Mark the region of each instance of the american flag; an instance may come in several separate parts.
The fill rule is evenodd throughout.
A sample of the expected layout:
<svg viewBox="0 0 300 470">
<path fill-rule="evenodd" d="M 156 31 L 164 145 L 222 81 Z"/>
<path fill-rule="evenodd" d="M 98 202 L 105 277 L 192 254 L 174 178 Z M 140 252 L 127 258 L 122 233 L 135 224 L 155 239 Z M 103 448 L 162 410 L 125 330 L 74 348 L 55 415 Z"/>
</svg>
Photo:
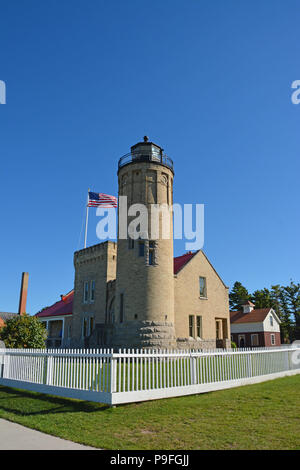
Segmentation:
<svg viewBox="0 0 300 470">
<path fill-rule="evenodd" d="M 89 192 L 88 195 L 88 207 L 97 207 L 99 206 L 107 208 L 117 207 L 117 198 L 113 196 L 102 193 Z"/>
</svg>

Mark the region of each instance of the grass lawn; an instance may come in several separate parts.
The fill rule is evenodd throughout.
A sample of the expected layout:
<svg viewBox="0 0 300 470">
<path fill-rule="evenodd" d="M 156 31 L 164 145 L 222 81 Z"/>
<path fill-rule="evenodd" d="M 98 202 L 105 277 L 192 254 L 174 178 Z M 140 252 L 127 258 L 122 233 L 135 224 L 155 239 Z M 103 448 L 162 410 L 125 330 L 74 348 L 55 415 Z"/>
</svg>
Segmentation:
<svg viewBox="0 0 300 470">
<path fill-rule="evenodd" d="M 0 387 L 0 417 L 56 436 L 103 449 L 134 450 L 143 450 L 238 449 L 300 449 L 300 374 L 259 384 L 198 395 L 121 406 L 112 408 L 99 404 L 49 396 Z"/>
</svg>

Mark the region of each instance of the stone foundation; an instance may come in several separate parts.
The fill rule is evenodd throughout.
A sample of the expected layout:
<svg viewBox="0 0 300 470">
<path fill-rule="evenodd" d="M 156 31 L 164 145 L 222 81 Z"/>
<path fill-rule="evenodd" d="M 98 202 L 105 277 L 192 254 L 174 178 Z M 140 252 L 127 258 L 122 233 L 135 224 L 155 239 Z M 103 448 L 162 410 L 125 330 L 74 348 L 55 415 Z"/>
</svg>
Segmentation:
<svg viewBox="0 0 300 470">
<path fill-rule="evenodd" d="M 179 349 L 193 349 L 197 350 L 202 349 L 216 349 L 216 340 L 198 340 L 190 338 L 177 338 L 177 343 L 176 348 Z"/>
<path fill-rule="evenodd" d="M 176 343 L 174 328 L 173 323 L 148 321 L 133 321 L 133 322 L 113 324 L 97 324 L 95 329 L 89 340 L 89 347 L 91 348 L 104 347 L 118 349 L 143 349 L 147 348 L 156 349 L 176 349 Z"/>
<path fill-rule="evenodd" d="M 146 348 L 157 349 L 171 349 L 176 348 L 175 332 L 173 323 L 152 321 L 135 321 L 126 323 L 119 324 L 114 327 L 112 342 L 113 347 L 118 348 L 129 348 L 142 349 Z"/>
<path fill-rule="evenodd" d="M 97 324 L 93 334 L 88 338 L 86 347 L 91 348 L 113 348 L 114 350 L 123 349 L 173 349 L 188 350 L 211 349 L 222 348 L 226 349 L 230 348 L 230 340 L 217 340 L 213 339 L 209 340 L 198 340 L 190 338 L 175 338 L 173 323 L 164 322 L 144 321 L 131 322 L 115 324 Z"/>
<path fill-rule="evenodd" d="M 219 348 L 224 349 L 228 349 L 232 346 L 230 340 L 226 339 L 218 340 L 214 339 L 208 340 L 210 339 L 204 340 L 198 340 L 190 338 L 177 338 L 177 349 L 192 349 L 196 350 L 203 349 L 214 349 Z"/>
</svg>

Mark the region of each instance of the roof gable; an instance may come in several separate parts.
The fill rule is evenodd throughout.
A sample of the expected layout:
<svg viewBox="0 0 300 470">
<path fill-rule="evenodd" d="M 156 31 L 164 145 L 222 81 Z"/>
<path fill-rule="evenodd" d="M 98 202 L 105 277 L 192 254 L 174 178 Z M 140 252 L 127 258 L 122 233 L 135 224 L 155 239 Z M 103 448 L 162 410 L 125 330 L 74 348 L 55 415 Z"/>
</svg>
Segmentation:
<svg viewBox="0 0 300 470">
<path fill-rule="evenodd" d="M 199 250 L 195 252 L 189 252 L 181 256 L 174 258 L 174 274 L 176 274 L 187 265 L 189 261 L 190 261 L 197 255 L 201 253 L 207 262 L 226 289 L 228 289 L 228 288 L 211 263 L 203 251 L 204 250 Z"/>
<path fill-rule="evenodd" d="M 74 289 L 67 294 L 61 296 L 61 300 L 55 303 L 51 306 L 45 308 L 39 312 L 34 316 L 36 316 L 40 318 L 45 317 L 52 316 L 71 315 L 72 313 L 73 307 Z"/>
<path fill-rule="evenodd" d="M 197 252 L 189 252 L 187 253 L 177 257 L 174 257 L 174 274 L 176 274 L 193 258 Z"/>
<path fill-rule="evenodd" d="M 234 324 L 239 323 L 258 323 L 263 322 L 271 310 L 274 311 L 270 308 L 265 308 L 263 309 L 254 309 L 250 312 L 248 313 L 244 313 L 241 311 L 230 312 L 230 323 Z"/>
</svg>

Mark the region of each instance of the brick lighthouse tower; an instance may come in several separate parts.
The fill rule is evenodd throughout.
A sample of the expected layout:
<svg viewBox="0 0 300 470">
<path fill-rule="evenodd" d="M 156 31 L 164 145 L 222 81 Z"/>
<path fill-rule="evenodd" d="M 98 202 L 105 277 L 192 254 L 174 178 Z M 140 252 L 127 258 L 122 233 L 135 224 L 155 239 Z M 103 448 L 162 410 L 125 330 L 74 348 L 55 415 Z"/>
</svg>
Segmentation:
<svg viewBox="0 0 300 470">
<path fill-rule="evenodd" d="M 119 203 L 119 228 L 116 285 L 114 343 L 116 347 L 126 345 L 133 348 L 171 348 L 176 346 L 174 322 L 174 286 L 173 263 L 173 230 L 172 215 L 166 220 L 169 225 L 169 237 L 166 238 L 162 228 L 162 212 L 159 216 L 160 224 L 153 238 L 154 214 L 154 205 L 163 205 L 168 209 L 173 203 L 173 161 L 165 155 L 161 147 L 149 141 L 148 137 L 144 137 L 144 141 L 133 146 L 130 153 L 124 156 L 119 160 L 118 171 L 119 201 L 121 196 L 127 196 L 127 207 L 124 212 L 134 204 L 143 204 L 148 210 L 148 232 L 141 232 L 138 239 L 120 237 L 120 221 L 124 219 L 124 213 L 121 215 L 122 207 Z M 127 230 L 135 216 L 127 217 Z"/>
</svg>

